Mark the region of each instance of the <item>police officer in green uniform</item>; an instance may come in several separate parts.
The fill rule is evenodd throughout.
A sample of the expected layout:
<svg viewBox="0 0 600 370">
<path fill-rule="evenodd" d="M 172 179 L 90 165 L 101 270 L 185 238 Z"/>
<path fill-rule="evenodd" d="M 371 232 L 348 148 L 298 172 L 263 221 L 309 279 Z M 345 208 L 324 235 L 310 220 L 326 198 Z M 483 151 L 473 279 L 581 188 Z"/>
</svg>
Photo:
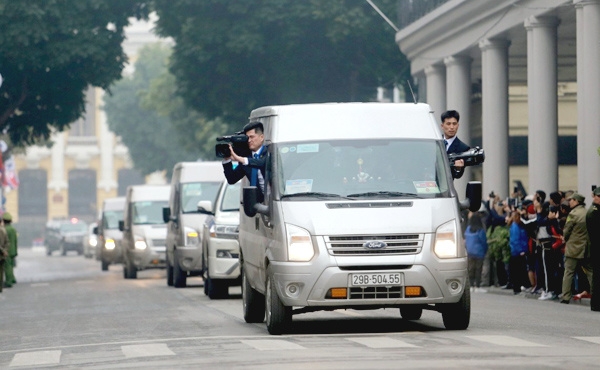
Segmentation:
<svg viewBox="0 0 600 370">
<path fill-rule="evenodd" d="M 4 270 L 5 260 L 8 258 L 10 245 L 8 237 L 5 229 L 3 225 L 0 225 L 0 291 L 1 293 L 4 285 Z"/>
<path fill-rule="evenodd" d="M 11 213 L 5 212 L 2 217 L 3 222 L 9 241 L 8 257 L 5 262 L 4 271 L 5 269 L 5 287 L 10 287 L 16 283 L 16 279 L 14 273 L 14 267 L 16 266 L 17 248 L 17 233 L 16 229 L 12 225 L 12 218 Z"/>
</svg>

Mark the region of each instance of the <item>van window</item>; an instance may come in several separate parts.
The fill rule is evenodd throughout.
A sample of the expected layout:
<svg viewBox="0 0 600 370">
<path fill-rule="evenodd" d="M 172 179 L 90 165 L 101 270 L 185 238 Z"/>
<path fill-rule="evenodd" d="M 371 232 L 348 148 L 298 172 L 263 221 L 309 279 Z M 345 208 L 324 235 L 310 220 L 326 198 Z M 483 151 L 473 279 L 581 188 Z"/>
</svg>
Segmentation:
<svg viewBox="0 0 600 370">
<path fill-rule="evenodd" d="M 168 206 L 168 201 L 167 200 L 163 201 L 150 201 L 134 202 L 132 205 L 132 212 L 133 224 L 139 225 L 140 224 L 163 224 L 162 209 Z"/>
<path fill-rule="evenodd" d="M 241 185 L 240 187 L 241 182 L 231 185 L 227 185 L 224 191 L 223 198 L 221 206 L 221 211 L 238 211 L 240 207 Z"/>
<path fill-rule="evenodd" d="M 206 200 L 210 201 L 214 203 L 222 182 L 196 182 L 194 183 L 185 183 L 181 184 L 181 197 L 182 213 L 197 213 L 197 205 L 199 201 Z"/>
<path fill-rule="evenodd" d="M 277 190 L 280 196 L 311 192 L 325 193 L 343 196 L 364 196 L 374 198 L 405 197 L 450 197 L 447 177 L 447 158 L 438 142 L 434 140 L 383 139 L 379 140 L 365 139 L 363 140 L 340 140 L 288 143 L 281 143 L 275 147 L 277 159 Z"/>
<path fill-rule="evenodd" d="M 118 229 L 118 224 L 119 220 L 123 220 L 123 213 L 125 213 L 121 210 L 114 210 L 110 211 L 105 211 L 102 218 L 103 220 L 103 229 Z"/>
</svg>

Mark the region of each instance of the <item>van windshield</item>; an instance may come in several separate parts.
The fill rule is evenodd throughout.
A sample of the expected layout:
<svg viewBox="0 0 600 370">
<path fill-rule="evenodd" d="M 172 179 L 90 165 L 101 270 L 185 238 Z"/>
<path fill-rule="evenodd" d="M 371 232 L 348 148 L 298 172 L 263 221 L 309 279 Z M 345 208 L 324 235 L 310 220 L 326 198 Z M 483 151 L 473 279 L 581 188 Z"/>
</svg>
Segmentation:
<svg viewBox="0 0 600 370">
<path fill-rule="evenodd" d="M 132 214 L 133 224 L 139 225 L 140 224 L 164 224 L 162 213 L 162 209 L 168 206 L 168 201 L 148 201 L 136 202 L 132 204 Z"/>
<path fill-rule="evenodd" d="M 281 198 L 300 199 L 308 197 L 334 199 L 338 197 L 357 199 L 423 198 L 450 196 L 447 172 L 448 160 L 439 143 L 435 140 L 381 139 L 366 139 L 362 140 L 339 140 L 291 143 L 283 143 L 276 146 L 278 173 L 278 191 Z"/>
<path fill-rule="evenodd" d="M 181 184 L 181 203 L 182 213 L 198 213 L 197 205 L 199 201 L 206 200 L 210 201 L 214 203 L 221 184 L 221 182 L 196 182 L 192 183 L 185 183 Z"/>
<path fill-rule="evenodd" d="M 108 211 L 108 210 L 103 213 L 102 222 L 103 220 L 103 225 L 102 225 L 104 229 L 118 229 L 118 224 L 119 220 L 123 220 L 123 210 L 112 210 Z"/>
<path fill-rule="evenodd" d="M 238 182 L 232 185 L 228 184 L 224 190 L 223 199 L 221 205 L 221 211 L 226 212 L 239 211 L 240 205 L 241 182 Z"/>
</svg>

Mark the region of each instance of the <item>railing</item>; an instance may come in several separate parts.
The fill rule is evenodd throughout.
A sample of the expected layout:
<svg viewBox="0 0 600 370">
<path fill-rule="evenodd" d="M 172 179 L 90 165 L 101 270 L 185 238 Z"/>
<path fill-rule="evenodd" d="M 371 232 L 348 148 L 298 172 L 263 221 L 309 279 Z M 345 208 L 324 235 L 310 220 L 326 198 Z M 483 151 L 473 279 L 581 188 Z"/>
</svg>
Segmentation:
<svg viewBox="0 0 600 370">
<path fill-rule="evenodd" d="M 398 26 L 400 30 L 442 5 L 451 0 L 398 0 Z"/>
</svg>

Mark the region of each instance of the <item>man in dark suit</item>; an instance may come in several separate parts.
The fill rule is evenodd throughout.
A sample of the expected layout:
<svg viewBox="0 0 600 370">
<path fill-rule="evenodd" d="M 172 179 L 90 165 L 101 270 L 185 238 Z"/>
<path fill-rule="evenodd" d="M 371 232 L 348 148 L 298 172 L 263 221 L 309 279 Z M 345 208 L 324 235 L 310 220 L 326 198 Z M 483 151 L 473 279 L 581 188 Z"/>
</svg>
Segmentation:
<svg viewBox="0 0 600 370">
<path fill-rule="evenodd" d="M 448 110 L 441 115 L 441 126 L 443 133 L 444 144 L 445 144 L 447 154 L 456 153 L 461 153 L 469 150 L 470 148 L 467 144 L 463 143 L 456 135 L 459 127 L 459 122 L 460 116 L 458 112 L 454 110 Z M 462 177 L 464 173 L 464 160 L 460 159 L 455 161 L 453 166 L 451 166 L 452 174 L 453 178 L 457 179 Z"/>
<path fill-rule="evenodd" d="M 265 165 L 267 149 L 264 145 L 264 130 L 262 122 L 250 122 L 243 129 L 244 134 L 248 135 L 248 146 L 252 153 L 251 157 L 242 157 L 235 153 L 230 143 L 231 156 L 224 159 L 223 163 L 224 173 L 229 184 L 235 184 L 245 176 L 249 179 L 251 186 L 256 186 L 260 191 L 261 195 L 258 201 L 262 202 L 264 197 L 264 191 Z M 238 164 L 234 169 L 232 161 L 238 162 Z"/>
</svg>

